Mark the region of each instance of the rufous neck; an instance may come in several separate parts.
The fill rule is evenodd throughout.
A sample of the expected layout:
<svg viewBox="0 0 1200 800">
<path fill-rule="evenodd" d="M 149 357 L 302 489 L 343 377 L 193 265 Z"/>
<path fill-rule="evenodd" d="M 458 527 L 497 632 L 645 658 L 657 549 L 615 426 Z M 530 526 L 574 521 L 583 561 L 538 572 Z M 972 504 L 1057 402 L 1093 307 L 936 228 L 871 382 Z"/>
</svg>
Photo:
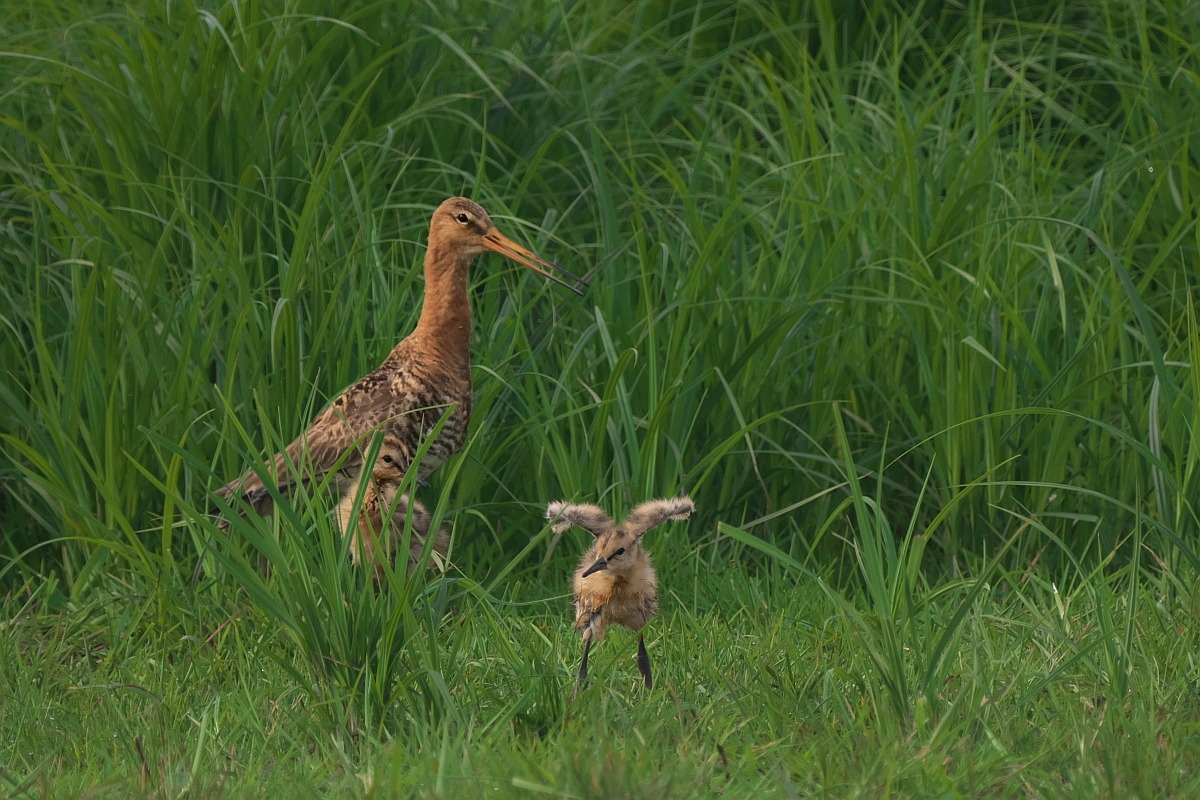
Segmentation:
<svg viewBox="0 0 1200 800">
<path fill-rule="evenodd" d="M 431 244 L 424 261 L 425 293 L 421 315 L 415 331 L 428 346 L 436 348 L 447 358 L 460 356 L 469 361 L 471 318 L 468 296 L 468 280 L 469 264 L 474 258 Z"/>
</svg>

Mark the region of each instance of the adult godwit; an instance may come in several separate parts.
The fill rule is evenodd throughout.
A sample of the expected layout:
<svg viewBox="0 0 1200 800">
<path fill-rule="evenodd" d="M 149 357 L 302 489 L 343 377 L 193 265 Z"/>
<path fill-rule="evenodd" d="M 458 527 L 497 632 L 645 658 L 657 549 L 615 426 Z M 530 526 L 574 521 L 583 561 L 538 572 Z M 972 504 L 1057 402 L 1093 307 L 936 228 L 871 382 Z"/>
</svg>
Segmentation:
<svg viewBox="0 0 1200 800">
<path fill-rule="evenodd" d="M 402 467 L 406 472 L 417 449 L 448 407 L 454 406 L 452 413 L 420 462 L 418 478 L 423 479 L 463 445 L 473 404 L 470 365 L 471 314 L 468 297 L 468 269 L 475 257 L 486 251 L 497 252 L 582 295 L 586 282 L 499 233 L 484 208 L 462 196 L 445 200 L 433 213 L 424 263 L 426 290 L 417 327 L 393 349 L 378 368 L 341 393 L 284 452 L 275 455 L 267 473 L 284 496 L 300 481 L 317 481 L 340 463 L 340 475 L 351 479 L 360 471 L 369 438 L 378 431 L 396 442 L 403 456 Z M 258 514 L 264 515 L 273 509 L 272 495 L 253 469 L 215 492 L 223 498 L 244 497 Z M 572 280 L 576 286 L 558 278 L 556 272 Z"/>
</svg>

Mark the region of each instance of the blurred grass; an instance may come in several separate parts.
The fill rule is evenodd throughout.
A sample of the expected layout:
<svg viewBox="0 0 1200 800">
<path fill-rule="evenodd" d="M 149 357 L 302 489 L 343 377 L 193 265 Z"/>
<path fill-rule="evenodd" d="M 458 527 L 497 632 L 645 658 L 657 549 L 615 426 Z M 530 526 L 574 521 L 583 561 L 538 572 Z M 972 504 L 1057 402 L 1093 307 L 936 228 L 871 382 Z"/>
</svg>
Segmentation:
<svg viewBox="0 0 1200 800">
<path fill-rule="evenodd" d="M 1147 776 L 1139 762 L 1090 761 L 1082 732 L 1065 746 L 1020 729 L 1056 718 L 1138 733 L 1147 757 L 1184 760 L 1197 706 L 1185 616 L 1195 603 L 1200 398 L 1195 160 L 1189 141 L 1200 120 L 1200 12 L 1190 4 L 927 3 L 904 11 L 883 3 L 524 3 L 516 14 L 487 3 L 194 2 L 108 6 L 60 0 L 29 0 L 0 9 L 0 517 L 7 619 L 37 596 L 39 613 L 0 635 L 21 657 L 3 679 L 25 687 L 43 662 L 48 683 L 91 685 L 78 662 L 47 656 L 83 628 L 136 665 L 160 659 L 220 626 L 239 642 L 203 671 L 162 740 L 185 735 L 183 707 L 213 735 L 197 705 L 240 685 L 239 720 L 263 718 L 250 678 L 269 651 L 299 696 L 294 743 L 320 740 L 316 784 L 345 766 L 338 735 L 366 730 L 360 756 L 404 730 L 390 757 L 429 771 L 433 751 L 463 753 L 462 776 L 528 759 L 524 781 L 595 797 L 626 790 L 571 760 L 534 767 L 540 738 L 605 760 L 612 740 L 563 731 L 557 675 L 569 675 L 574 652 L 565 618 L 516 605 L 558 596 L 583 539 L 570 533 L 552 553 L 539 511 L 556 497 L 601 501 L 617 511 L 645 498 L 688 490 L 701 510 L 689 532 L 654 545 L 659 562 L 679 563 L 676 611 L 654 624 L 688 653 L 705 646 L 715 676 L 739 639 L 779 636 L 759 615 L 791 607 L 809 624 L 856 638 L 820 684 L 847 697 L 843 731 L 812 722 L 812 687 L 779 701 L 763 681 L 783 667 L 763 654 L 747 684 L 721 685 L 749 723 L 723 716 L 664 734 L 671 745 L 628 767 L 631 786 L 651 763 L 666 785 L 707 786 L 717 768 L 698 731 L 752 729 L 771 766 L 847 787 L 889 785 L 919 739 L 940 759 L 971 743 L 996 754 L 991 773 L 1081 753 L 1068 788 Z M 505 231 L 595 282 L 582 302 L 494 259 L 473 267 L 475 402 L 471 451 L 434 475 L 434 494 L 454 528 L 456 571 L 392 597 L 372 595 L 345 566 L 319 498 L 299 497 L 294 512 L 221 542 L 203 515 L 207 491 L 300 430 L 327 398 L 375 366 L 417 319 L 423 239 L 431 207 L 456 192 L 478 198 Z M 591 688 L 622 737 L 674 723 L 664 694 L 636 706 Z M 31 749 L 94 778 L 133 758 L 43 739 Z M 1119 723 L 1060 707 L 1086 681 L 1129 700 Z M 512 672 L 485 697 L 457 698 L 497 658 Z M 382 619 L 412 614 L 389 656 L 373 650 Z M 272 546 L 291 578 L 261 580 L 249 565 Z M 398 669 L 421 673 L 421 699 L 394 701 Z M 43 774 L 20 756 L 26 727 L 6 750 L 7 774 Z M 319 665 L 350 653 L 362 660 L 333 680 Z M 271 737 L 256 723 L 241 748 L 268 754 Z M 229 756 L 237 786 L 265 761 Z M 713 680 L 676 678 L 690 703 Z M 354 676 L 388 662 L 372 693 Z M 763 765 L 757 753 L 736 762 L 739 781 Z M 133 730 L 121 715 L 96 721 L 94 730 Z M 973 689 L 940 691 L 944 667 Z M 133 615 L 118 626 L 103 620 L 107 603 Z M 1009 684 L 1007 710 L 979 704 Z M 701 629 L 715 624 L 730 635 L 702 646 Z M 819 742 L 849 759 L 814 763 Z M 160 667 L 155 681 L 187 681 L 187 674 Z M 306 744 L 284 748 L 303 773 Z M 834 593 L 809 592 L 807 570 Z"/>
</svg>

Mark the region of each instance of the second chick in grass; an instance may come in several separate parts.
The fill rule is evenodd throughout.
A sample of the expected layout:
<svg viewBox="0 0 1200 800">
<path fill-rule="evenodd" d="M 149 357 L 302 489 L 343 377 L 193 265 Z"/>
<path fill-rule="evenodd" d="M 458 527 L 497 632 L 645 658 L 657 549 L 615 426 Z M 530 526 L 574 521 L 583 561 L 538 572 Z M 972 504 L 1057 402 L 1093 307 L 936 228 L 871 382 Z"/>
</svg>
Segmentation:
<svg viewBox="0 0 1200 800">
<path fill-rule="evenodd" d="M 353 481 L 345 491 L 339 507 L 339 522 L 343 535 L 352 535 L 350 550 L 353 563 L 372 565 L 373 580 L 380 581 L 385 575 L 383 563 L 385 554 L 380 544 L 387 536 L 394 559 L 401 545 L 406 516 L 411 504 L 412 526 L 407 574 L 411 575 L 422 554 L 432 520 L 428 510 L 419 502 L 406 495 L 396 496 L 404 477 L 402 452 L 398 443 L 385 439 L 375 464 L 370 470 L 364 468 L 357 480 Z M 433 545 L 434 553 L 428 563 L 430 569 L 438 569 L 449 549 L 449 536 L 442 528 L 435 533 Z M 352 518 L 354 505 L 364 475 L 368 481 L 364 491 L 356 526 Z M 385 520 L 384 515 L 390 508 L 392 512 Z"/>
<path fill-rule="evenodd" d="M 568 504 L 558 501 L 548 505 L 547 516 L 557 534 L 574 524 L 585 529 L 596 538 L 587 550 L 574 574 L 574 601 L 576 608 L 576 629 L 580 632 L 584 648 L 582 664 L 576 684 L 570 695 L 571 700 L 587 676 L 587 664 L 591 643 L 602 640 L 606 625 L 617 624 L 639 633 L 637 663 L 647 688 L 652 688 L 653 681 L 650 662 L 640 630 L 658 613 L 657 577 L 648 554 L 642 545 L 642 537 L 649 530 L 665 521 L 686 519 L 694 510 L 694 502 L 687 496 L 649 501 L 635 507 L 619 525 L 597 506 L 588 504 Z"/>
</svg>

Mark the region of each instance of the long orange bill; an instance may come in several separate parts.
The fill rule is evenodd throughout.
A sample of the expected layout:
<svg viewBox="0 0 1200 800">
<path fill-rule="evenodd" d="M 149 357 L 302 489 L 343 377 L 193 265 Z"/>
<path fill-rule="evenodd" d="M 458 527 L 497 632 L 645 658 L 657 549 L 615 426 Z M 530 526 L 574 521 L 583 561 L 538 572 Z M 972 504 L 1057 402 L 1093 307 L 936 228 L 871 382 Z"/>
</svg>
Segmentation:
<svg viewBox="0 0 1200 800">
<path fill-rule="evenodd" d="M 566 282 L 547 270 L 552 270 L 587 288 L 587 282 L 554 263 L 545 259 L 501 234 L 496 228 L 492 227 L 483 237 L 484 246 L 489 250 L 499 253 L 528 267 L 581 296 L 585 295 L 583 289 Z"/>
<path fill-rule="evenodd" d="M 592 565 L 582 573 L 580 577 L 586 577 L 596 572 L 607 569 L 608 565 L 605 558 L 601 557 Z"/>
</svg>

